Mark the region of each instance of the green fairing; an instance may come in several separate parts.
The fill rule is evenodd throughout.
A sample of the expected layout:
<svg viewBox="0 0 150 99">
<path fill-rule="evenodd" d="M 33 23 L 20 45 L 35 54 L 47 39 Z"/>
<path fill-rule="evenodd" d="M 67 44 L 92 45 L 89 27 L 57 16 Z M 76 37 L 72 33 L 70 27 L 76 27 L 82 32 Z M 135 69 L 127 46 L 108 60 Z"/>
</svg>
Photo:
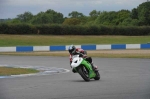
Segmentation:
<svg viewBox="0 0 150 99">
<path fill-rule="evenodd" d="M 83 59 L 84 60 L 80 63 L 83 64 L 89 71 L 89 78 L 94 78 L 96 75 L 91 66 L 90 63 Z"/>
</svg>

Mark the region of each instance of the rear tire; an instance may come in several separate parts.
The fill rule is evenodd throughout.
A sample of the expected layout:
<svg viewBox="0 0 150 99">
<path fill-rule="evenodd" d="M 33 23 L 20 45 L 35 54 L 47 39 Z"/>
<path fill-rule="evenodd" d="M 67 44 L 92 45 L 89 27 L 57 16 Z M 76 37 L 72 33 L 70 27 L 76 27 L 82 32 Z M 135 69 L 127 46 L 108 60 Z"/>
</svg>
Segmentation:
<svg viewBox="0 0 150 99">
<path fill-rule="evenodd" d="M 78 67 L 78 72 L 84 80 L 88 82 L 89 80 L 90 82 L 90 79 L 85 72 L 84 73 L 83 67 Z"/>
<path fill-rule="evenodd" d="M 98 80 L 100 79 L 100 73 L 97 71 L 95 71 L 96 75 L 97 76 L 93 79 Z"/>
</svg>

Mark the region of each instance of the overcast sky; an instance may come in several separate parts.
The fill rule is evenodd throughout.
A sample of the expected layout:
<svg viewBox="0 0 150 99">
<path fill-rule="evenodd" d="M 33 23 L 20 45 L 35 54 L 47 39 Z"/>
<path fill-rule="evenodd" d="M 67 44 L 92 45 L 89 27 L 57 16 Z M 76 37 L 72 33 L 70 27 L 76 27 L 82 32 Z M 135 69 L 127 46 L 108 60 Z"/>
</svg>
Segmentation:
<svg viewBox="0 0 150 99">
<path fill-rule="evenodd" d="M 51 9 L 57 12 L 59 12 L 63 14 L 63 15 L 67 17 L 69 13 L 73 11 L 77 11 L 82 13 L 87 16 L 92 10 L 103 11 L 117 11 L 122 9 L 126 9 L 131 10 L 134 8 L 137 8 L 139 4 L 140 4 L 147 1 L 148 0 L 0 0 L 0 19 L 11 18 L 15 18 L 17 15 L 22 14 L 27 11 L 28 11 L 35 15 L 36 14 L 42 11 L 44 12 L 49 9 Z"/>
</svg>

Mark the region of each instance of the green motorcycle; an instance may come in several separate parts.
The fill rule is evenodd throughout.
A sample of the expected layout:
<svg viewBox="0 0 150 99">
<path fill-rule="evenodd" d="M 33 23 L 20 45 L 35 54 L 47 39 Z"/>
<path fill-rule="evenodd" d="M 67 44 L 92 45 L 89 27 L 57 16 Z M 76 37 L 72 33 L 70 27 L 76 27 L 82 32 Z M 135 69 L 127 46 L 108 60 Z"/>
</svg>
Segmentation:
<svg viewBox="0 0 150 99">
<path fill-rule="evenodd" d="M 78 72 L 85 81 L 90 81 L 90 79 L 92 79 L 99 80 L 100 78 L 100 74 L 98 70 L 94 70 L 89 62 L 85 59 L 81 57 L 78 56 L 80 55 L 74 55 L 73 57 L 72 55 L 72 60 L 71 67 L 77 72 Z"/>
</svg>

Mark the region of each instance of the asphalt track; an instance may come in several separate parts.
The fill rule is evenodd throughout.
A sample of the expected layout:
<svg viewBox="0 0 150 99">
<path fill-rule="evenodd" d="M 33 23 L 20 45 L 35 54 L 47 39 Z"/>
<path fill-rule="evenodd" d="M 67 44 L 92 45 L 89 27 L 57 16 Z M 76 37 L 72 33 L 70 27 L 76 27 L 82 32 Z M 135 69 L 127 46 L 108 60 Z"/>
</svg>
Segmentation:
<svg viewBox="0 0 150 99">
<path fill-rule="evenodd" d="M 56 74 L 48 75 L 43 75 L 23 77 L 9 78 L 1 78 L 0 81 L 0 99 L 150 99 L 150 59 L 142 59 L 112 58 L 93 58 L 94 63 L 99 67 L 100 72 L 101 76 L 101 80 L 98 81 L 92 80 L 90 82 L 86 82 L 77 74 L 75 74 L 71 72 Z M 37 66 L 56 67 L 61 68 L 70 69 L 68 59 L 68 57 L 59 57 L 39 56 L 0 56 L 0 65 L 22 65 Z"/>
</svg>

